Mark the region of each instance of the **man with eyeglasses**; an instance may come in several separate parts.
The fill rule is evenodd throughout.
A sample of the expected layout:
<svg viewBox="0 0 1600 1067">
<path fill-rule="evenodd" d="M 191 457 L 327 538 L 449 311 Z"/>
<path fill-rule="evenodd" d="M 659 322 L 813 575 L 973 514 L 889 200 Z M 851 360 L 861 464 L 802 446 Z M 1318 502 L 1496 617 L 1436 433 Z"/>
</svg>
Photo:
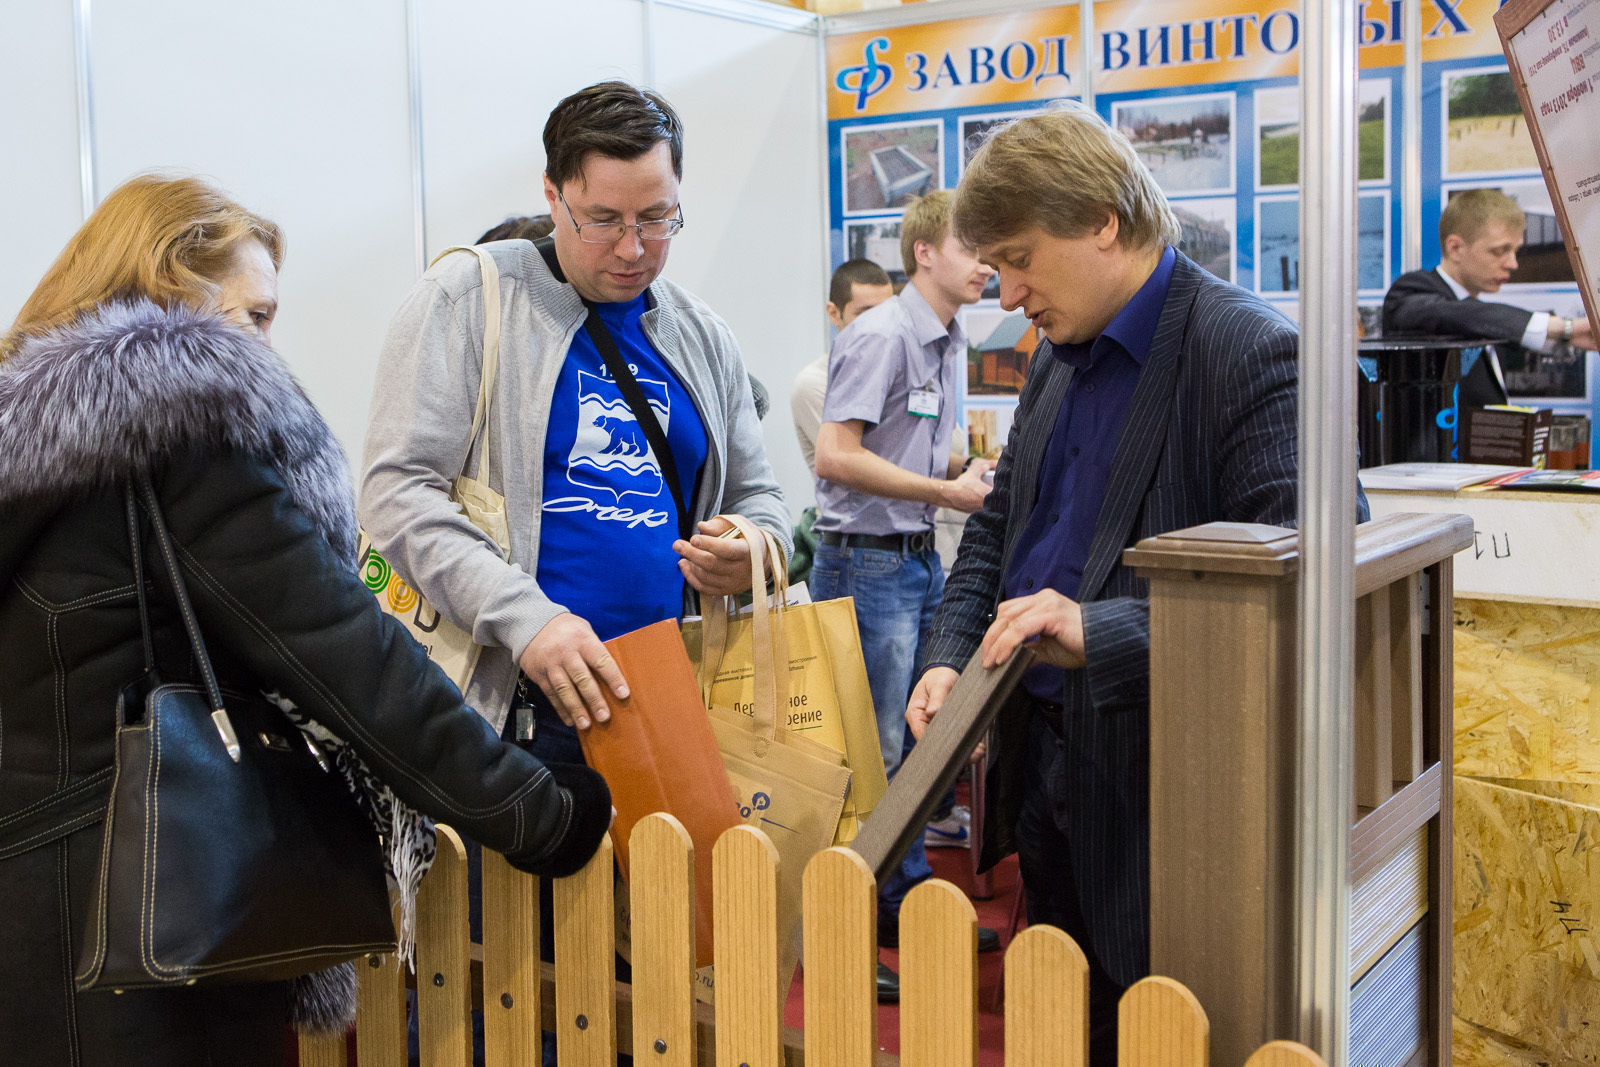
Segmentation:
<svg viewBox="0 0 1600 1067">
<path fill-rule="evenodd" d="M 485 647 L 467 690 L 468 701 L 507 736 L 523 742 L 546 762 L 583 762 L 577 732 L 608 717 L 602 687 L 623 698 L 646 678 L 624 678 L 601 642 L 657 621 L 681 617 L 693 592 L 727 596 L 750 588 L 749 545 L 718 537 L 731 526 L 719 513 L 739 512 L 789 545 L 789 515 L 765 454 L 746 369 L 728 326 L 700 300 L 660 277 L 674 236 L 681 228 L 682 125 L 672 107 L 658 95 L 615 80 L 591 86 L 559 102 L 546 123 L 544 193 L 556 226 L 549 239 L 486 244 L 501 274 L 500 366 L 490 413 L 490 485 L 505 496 L 511 539 L 509 559 L 471 524 L 450 498 L 451 484 L 465 467 L 481 370 L 484 317 L 480 265 L 471 255 L 446 256 L 423 276 L 397 314 L 382 352 L 366 447 L 359 517 L 375 546 L 420 593 Z M 665 457 L 650 441 L 666 439 Z"/>
</svg>

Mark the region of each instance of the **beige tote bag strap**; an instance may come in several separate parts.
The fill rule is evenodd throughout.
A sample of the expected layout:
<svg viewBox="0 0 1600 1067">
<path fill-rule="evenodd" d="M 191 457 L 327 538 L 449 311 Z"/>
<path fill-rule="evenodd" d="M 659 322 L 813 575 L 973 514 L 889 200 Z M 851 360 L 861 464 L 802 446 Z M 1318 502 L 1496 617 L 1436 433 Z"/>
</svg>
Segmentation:
<svg viewBox="0 0 1600 1067">
<path fill-rule="evenodd" d="M 725 514 L 723 518 L 727 519 L 750 545 L 753 612 L 753 649 L 755 722 L 759 737 L 774 738 L 777 724 L 786 713 L 790 697 L 789 660 L 784 622 L 784 603 L 780 598 L 776 610 L 769 610 L 765 570 L 768 564 L 776 565 L 782 554 L 756 551 L 766 544 L 764 533 L 743 515 Z"/>
<path fill-rule="evenodd" d="M 452 246 L 440 252 L 431 263 L 430 267 L 452 252 L 462 251 L 474 254 L 479 260 L 482 278 L 485 324 L 482 346 L 483 356 L 479 395 L 468 440 L 468 453 L 478 441 L 480 429 L 483 435 L 475 479 L 487 485 L 487 468 L 490 449 L 490 406 L 497 381 L 501 327 L 501 295 L 499 270 L 491 254 L 482 246 Z"/>
<path fill-rule="evenodd" d="M 702 644 L 698 679 L 704 701 L 709 707 L 713 684 L 726 653 L 729 636 L 729 622 L 734 606 L 728 597 L 700 595 Z M 787 561 L 774 535 L 764 530 L 758 530 L 768 549 L 768 559 L 782 562 L 775 572 L 773 578 L 777 609 L 781 615 L 787 604 Z M 749 537 L 741 525 L 756 529 L 747 519 L 726 514 L 719 517 L 727 519 L 741 537 L 748 541 Z M 765 581 L 758 576 L 752 559 L 752 590 L 766 588 Z M 780 617 L 778 639 L 786 645 L 786 634 Z"/>
</svg>

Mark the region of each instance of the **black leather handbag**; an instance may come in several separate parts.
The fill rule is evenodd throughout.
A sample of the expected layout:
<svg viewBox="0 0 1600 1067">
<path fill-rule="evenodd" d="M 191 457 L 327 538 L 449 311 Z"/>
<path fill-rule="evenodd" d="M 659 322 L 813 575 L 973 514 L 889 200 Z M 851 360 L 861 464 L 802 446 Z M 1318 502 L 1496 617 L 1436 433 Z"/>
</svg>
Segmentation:
<svg viewBox="0 0 1600 1067">
<path fill-rule="evenodd" d="M 127 515 L 141 618 L 146 674 L 119 698 L 115 778 L 105 824 L 102 858 L 76 977 L 78 990 L 283 980 L 373 953 L 393 952 L 396 940 L 378 835 L 335 767 L 280 709 L 262 696 L 221 691 L 206 651 L 155 492 L 146 477 L 127 493 Z M 138 503 L 143 504 L 190 643 L 201 683 L 163 683 L 157 674 L 145 589 Z"/>
</svg>

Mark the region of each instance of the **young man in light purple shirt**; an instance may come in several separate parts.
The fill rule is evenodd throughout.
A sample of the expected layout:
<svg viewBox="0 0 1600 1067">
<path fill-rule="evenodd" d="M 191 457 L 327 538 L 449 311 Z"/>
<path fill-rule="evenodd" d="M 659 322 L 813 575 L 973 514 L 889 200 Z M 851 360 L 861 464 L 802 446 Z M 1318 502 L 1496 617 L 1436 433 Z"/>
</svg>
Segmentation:
<svg viewBox="0 0 1600 1067">
<path fill-rule="evenodd" d="M 993 463 L 951 456 L 951 437 L 956 421 L 957 375 L 967 356 L 966 338 L 955 316 L 960 307 L 978 301 L 992 272 L 950 233 L 951 195 L 941 190 L 910 204 L 902 221 L 902 257 L 909 282 L 899 295 L 862 314 L 837 337 L 830 353 L 826 397 L 816 445 L 817 545 L 809 585 L 816 600 L 853 596 L 887 773 L 892 778 L 902 762 L 907 737 L 903 709 L 921 661 L 925 636 L 943 594 L 944 574 L 934 543 L 934 512 L 940 506 L 977 511 L 990 488 L 982 477 Z M 920 837 L 899 870 L 879 889 L 879 943 L 897 948 L 899 908 L 908 890 L 931 874 Z M 898 979 L 880 964 L 879 998 L 898 999 Z M 1000 947 L 994 931 L 980 931 L 980 949 Z"/>
</svg>

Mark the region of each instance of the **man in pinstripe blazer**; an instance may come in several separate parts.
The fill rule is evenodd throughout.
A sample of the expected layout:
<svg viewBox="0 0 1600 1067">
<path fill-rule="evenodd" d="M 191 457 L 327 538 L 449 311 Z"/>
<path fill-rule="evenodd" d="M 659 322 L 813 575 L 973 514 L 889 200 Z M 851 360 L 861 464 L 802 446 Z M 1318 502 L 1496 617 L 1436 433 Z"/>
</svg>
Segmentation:
<svg viewBox="0 0 1600 1067">
<path fill-rule="evenodd" d="M 1296 521 L 1296 329 L 1262 300 L 1205 272 L 1176 250 L 1180 229 L 1158 187 L 1125 138 L 1079 106 L 1024 117 L 998 132 L 970 163 L 957 193 L 955 231 L 1000 272 L 1002 306 L 1022 309 L 1043 333 L 985 508 L 970 519 L 929 639 L 927 664 L 906 712 L 918 737 L 974 653 L 991 665 L 1031 641 L 1040 660 L 997 723 L 991 752 L 983 863 L 1019 852 L 1030 921 L 1060 926 L 1077 940 L 1091 964 L 1091 1063 L 1114 1064 L 1117 999 L 1148 970 L 1148 588 L 1119 559 L 1124 548 L 1147 536 L 1216 520 L 1288 525 Z"/>
</svg>

